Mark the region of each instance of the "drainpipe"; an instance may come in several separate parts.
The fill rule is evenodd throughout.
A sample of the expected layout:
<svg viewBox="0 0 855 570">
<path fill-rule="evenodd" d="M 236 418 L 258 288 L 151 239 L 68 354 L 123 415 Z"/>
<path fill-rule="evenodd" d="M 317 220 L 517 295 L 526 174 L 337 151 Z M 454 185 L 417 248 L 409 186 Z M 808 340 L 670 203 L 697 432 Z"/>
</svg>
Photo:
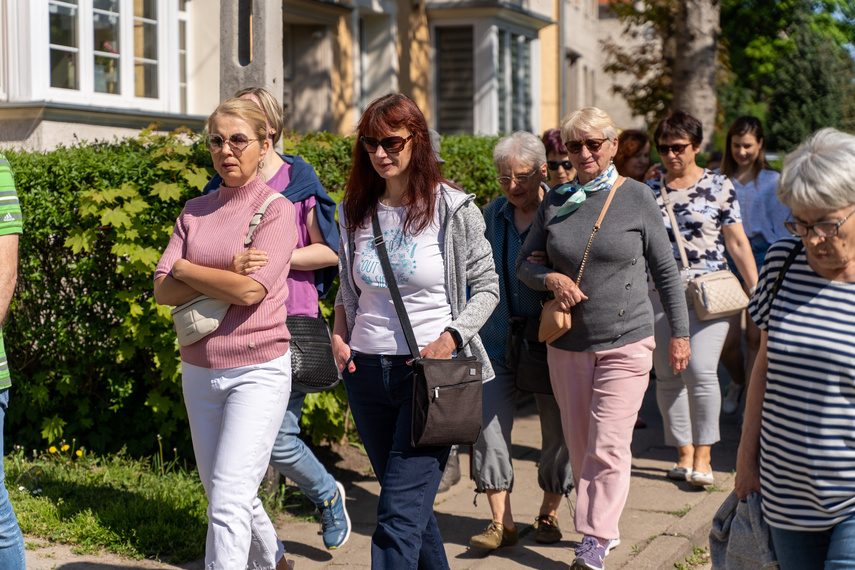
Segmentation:
<svg viewBox="0 0 855 570">
<path fill-rule="evenodd" d="M 567 112 L 565 103 L 566 99 L 564 95 L 565 85 L 565 65 L 566 55 L 565 51 L 564 16 L 565 12 L 564 5 L 564 0 L 558 0 L 559 4 L 559 124 Z M 554 126 L 550 128 L 556 128 Z"/>
</svg>

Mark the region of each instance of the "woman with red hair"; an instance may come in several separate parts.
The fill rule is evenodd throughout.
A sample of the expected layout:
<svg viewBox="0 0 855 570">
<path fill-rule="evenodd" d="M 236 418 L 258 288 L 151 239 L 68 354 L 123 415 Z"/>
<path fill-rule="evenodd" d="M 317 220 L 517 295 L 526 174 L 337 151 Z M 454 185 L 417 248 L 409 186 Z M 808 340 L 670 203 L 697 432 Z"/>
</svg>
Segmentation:
<svg viewBox="0 0 855 570">
<path fill-rule="evenodd" d="M 455 353 L 476 357 L 483 365 L 483 379 L 490 380 L 494 374 L 478 333 L 498 302 L 499 286 L 490 245 L 485 236 L 485 222 L 472 194 L 466 194 L 442 176 L 424 116 L 412 100 L 402 94 L 389 94 L 374 101 L 362 116 L 353 153 L 352 168 L 339 214 L 342 240 L 339 250 L 340 286 L 336 302 L 332 349 L 343 376 L 355 423 L 381 487 L 377 525 L 372 538 L 372 569 L 424 568 L 444 569 L 449 567 L 432 506 L 451 447 L 414 447 L 411 442 L 413 383 L 409 349 L 379 261 L 372 229 L 373 218 L 379 222 L 395 278 L 422 357 L 448 359 Z"/>
</svg>

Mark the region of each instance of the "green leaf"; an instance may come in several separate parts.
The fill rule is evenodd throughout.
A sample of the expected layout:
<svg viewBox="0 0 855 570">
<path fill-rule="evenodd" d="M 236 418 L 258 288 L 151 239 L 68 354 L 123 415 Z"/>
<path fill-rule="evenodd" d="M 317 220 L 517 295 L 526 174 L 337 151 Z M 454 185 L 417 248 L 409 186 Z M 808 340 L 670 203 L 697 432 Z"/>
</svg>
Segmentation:
<svg viewBox="0 0 855 570">
<path fill-rule="evenodd" d="M 42 423 L 41 434 L 43 439 L 47 440 L 48 443 L 52 443 L 62 437 L 64 428 L 68 423 L 62 419 L 57 415 L 55 415 L 51 418 L 45 418 Z"/>
<path fill-rule="evenodd" d="M 106 226 L 121 227 L 127 227 L 131 225 L 131 217 L 126 214 L 120 206 L 116 208 L 106 209 L 101 213 L 101 223 Z"/>
<path fill-rule="evenodd" d="M 94 232 L 91 230 L 83 230 L 79 228 L 71 229 L 70 235 L 64 240 L 64 246 L 70 248 L 74 254 L 79 254 L 81 251 L 90 252 L 91 250 L 94 239 Z"/>
<path fill-rule="evenodd" d="M 179 199 L 181 195 L 181 187 L 176 183 L 157 182 L 152 187 L 151 193 L 163 201 L 175 200 Z"/>
<path fill-rule="evenodd" d="M 181 174 L 190 186 L 199 190 L 203 190 L 209 179 L 208 174 L 206 170 L 194 167 L 192 167 L 182 170 Z"/>
</svg>

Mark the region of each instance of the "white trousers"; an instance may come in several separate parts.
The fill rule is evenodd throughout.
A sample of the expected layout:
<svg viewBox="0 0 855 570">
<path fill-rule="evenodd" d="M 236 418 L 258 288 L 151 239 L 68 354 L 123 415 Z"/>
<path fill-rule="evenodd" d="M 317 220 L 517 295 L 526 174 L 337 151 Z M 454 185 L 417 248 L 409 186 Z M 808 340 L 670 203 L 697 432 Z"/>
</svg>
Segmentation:
<svg viewBox="0 0 855 570">
<path fill-rule="evenodd" d="M 225 369 L 209 369 L 182 363 L 182 384 L 198 471 L 209 501 L 205 564 L 208 570 L 275 569 L 276 563 L 284 554 L 284 548 L 256 493 L 265 474 L 275 440 L 285 414 L 291 386 L 291 351 L 283 356 L 262 364 Z"/>
</svg>

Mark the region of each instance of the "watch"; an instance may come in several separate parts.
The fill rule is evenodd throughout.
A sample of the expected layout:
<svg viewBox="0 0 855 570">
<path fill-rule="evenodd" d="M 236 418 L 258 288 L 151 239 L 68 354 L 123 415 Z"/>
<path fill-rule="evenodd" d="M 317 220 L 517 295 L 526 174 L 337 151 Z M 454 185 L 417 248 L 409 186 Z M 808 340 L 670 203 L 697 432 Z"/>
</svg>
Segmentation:
<svg viewBox="0 0 855 570">
<path fill-rule="evenodd" d="M 451 327 L 446 327 L 443 332 L 449 332 L 451 335 L 455 343 L 455 348 L 459 349 L 463 347 L 463 341 L 462 337 L 459 332 L 455 329 Z"/>
</svg>

